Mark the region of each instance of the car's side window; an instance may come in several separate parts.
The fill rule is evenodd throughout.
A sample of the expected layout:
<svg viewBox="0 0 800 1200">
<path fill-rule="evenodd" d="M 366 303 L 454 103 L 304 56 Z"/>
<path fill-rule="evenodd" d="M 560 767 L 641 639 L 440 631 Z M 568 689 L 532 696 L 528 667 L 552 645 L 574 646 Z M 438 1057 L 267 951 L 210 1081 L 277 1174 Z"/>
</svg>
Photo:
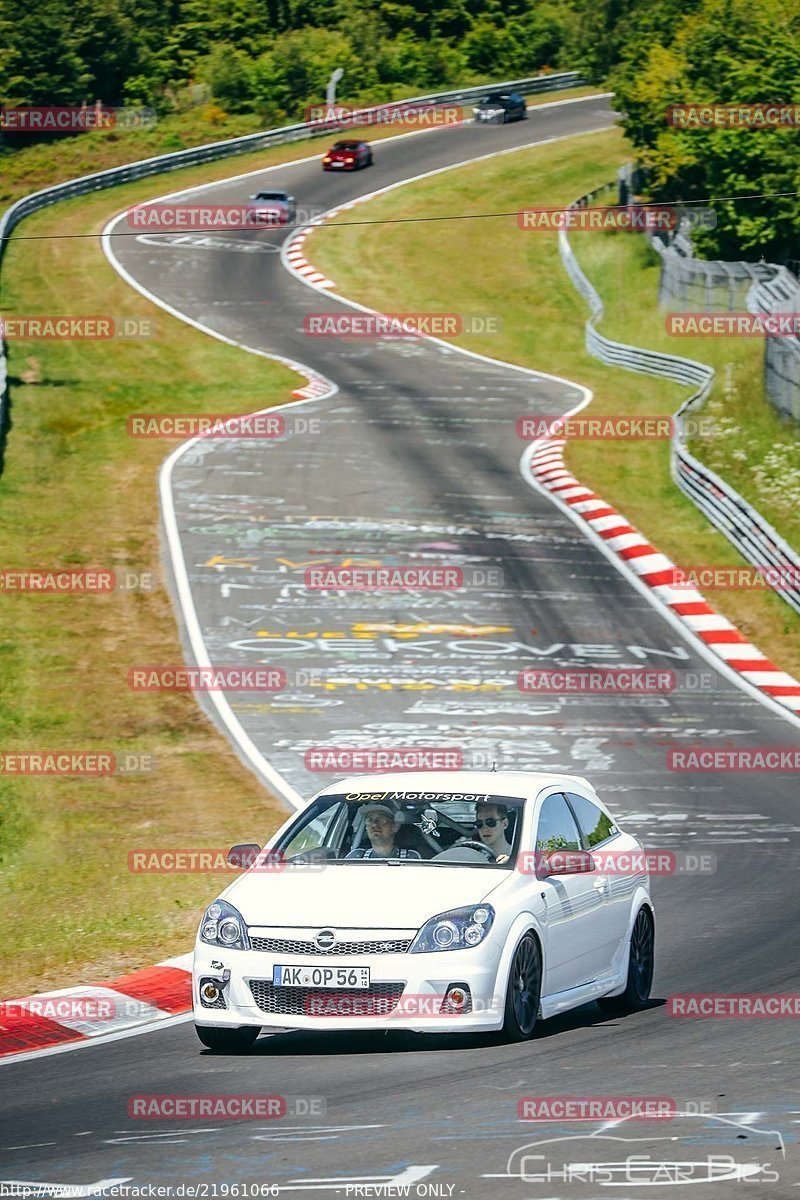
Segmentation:
<svg viewBox="0 0 800 1200">
<path fill-rule="evenodd" d="M 580 828 L 585 837 L 587 846 L 590 849 L 597 846 L 615 836 L 619 831 L 611 819 L 594 804 L 584 797 L 571 793 L 567 793 L 567 798 L 578 822 Z"/>
<path fill-rule="evenodd" d="M 540 810 L 536 838 L 536 850 L 543 853 L 558 850 L 578 850 L 582 849 L 578 828 L 574 817 L 563 794 L 552 794 L 545 799 Z"/>
</svg>

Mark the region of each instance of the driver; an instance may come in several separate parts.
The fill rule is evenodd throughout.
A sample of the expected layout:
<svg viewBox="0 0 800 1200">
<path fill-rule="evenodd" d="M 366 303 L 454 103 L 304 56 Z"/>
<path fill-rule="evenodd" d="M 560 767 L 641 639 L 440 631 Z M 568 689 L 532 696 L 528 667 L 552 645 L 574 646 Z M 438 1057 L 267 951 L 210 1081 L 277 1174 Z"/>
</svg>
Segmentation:
<svg viewBox="0 0 800 1200">
<path fill-rule="evenodd" d="M 346 855 L 346 859 L 379 858 L 421 859 L 421 855 L 415 850 L 396 847 L 396 836 L 399 824 L 395 810 L 387 804 L 371 803 L 364 808 L 366 829 L 370 844 L 370 848 L 355 848 Z"/>
<path fill-rule="evenodd" d="M 475 824 L 480 841 L 498 858 L 502 855 L 509 856 L 512 848 L 506 837 L 506 831 L 509 825 L 508 810 L 504 805 L 488 803 L 477 805 Z"/>
</svg>

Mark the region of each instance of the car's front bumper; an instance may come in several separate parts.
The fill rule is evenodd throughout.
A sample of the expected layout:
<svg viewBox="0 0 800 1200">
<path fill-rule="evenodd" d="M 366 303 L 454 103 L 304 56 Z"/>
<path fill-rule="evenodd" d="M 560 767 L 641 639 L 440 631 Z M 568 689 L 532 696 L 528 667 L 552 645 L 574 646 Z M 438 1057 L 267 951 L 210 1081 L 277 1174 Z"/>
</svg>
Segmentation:
<svg viewBox="0 0 800 1200">
<path fill-rule="evenodd" d="M 289 223 L 290 219 L 290 215 L 286 210 L 276 211 L 272 213 L 256 210 L 249 210 L 247 216 L 247 224 L 249 225 L 267 229 L 272 228 L 278 228 Z"/>
<path fill-rule="evenodd" d="M 478 948 L 434 953 L 413 954 L 407 953 L 315 957 L 274 952 L 223 950 L 197 942 L 193 968 L 193 1016 L 197 1024 L 226 1027 L 250 1025 L 282 1029 L 344 1030 L 399 1029 L 431 1032 L 488 1031 L 502 1027 L 506 980 L 497 980 L 501 948 L 490 937 Z M 273 965 L 370 967 L 370 989 L 366 990 L 272 987 Z M 199 996 L 199 983 L 206 978 L 220 980 L 226 968 L 231 976 L 223 992 L 226 1007 L 207 1006 Z M 450 985 L 467 985 L 471 995 L 471 1010 L 441 1013 L 442 1002 Z M 257 1004 L 252 984 L 262 1003 Z"/>
</svg>

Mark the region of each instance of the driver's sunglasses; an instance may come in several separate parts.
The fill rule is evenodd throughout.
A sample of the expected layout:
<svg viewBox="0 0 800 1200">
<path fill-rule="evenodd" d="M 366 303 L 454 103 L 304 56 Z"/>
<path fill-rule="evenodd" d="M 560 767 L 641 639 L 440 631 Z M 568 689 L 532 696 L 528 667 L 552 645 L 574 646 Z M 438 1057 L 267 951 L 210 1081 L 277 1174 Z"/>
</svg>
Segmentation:
<svg viewBox="0 0 800 1200">
<path fill-rule="evenodd" d="M 475 820 L 475 827 L 479 829 L 485 827 L 494 828 L 499 822 L 501 818 L 487 818 L 483 820 Z"/>
</svg>

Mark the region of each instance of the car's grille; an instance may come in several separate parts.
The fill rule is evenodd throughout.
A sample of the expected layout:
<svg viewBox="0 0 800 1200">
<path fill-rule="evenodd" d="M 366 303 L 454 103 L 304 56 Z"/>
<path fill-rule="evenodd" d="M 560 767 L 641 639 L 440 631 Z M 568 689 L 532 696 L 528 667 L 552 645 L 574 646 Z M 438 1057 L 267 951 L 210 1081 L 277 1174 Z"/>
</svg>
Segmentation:
<svg viewBox="0 0 800 1200">
<path fill-rule="evenodd" d="M 342 941 L 334 943 L 333 947 L 321 949 L 312 941 L 296 940 L 254 936 L 250 935 L 251 948 L 256 951 L 313 956 L 343 956 L 365 954 L 406 953 L 413 939 L 378 939 L 359 941 Z"/>
<path fill-rule="evenodd" d="M 249 980 L 249 986 L 258 1007 L 265 1013 L 296 1016 L 380 1016 L 389 1014 L 403 994 L 404 982 L 376 982 L 367 989 L 347 991 L 309 987 L 275 987 L 269 980 Z"/>
</svg>

